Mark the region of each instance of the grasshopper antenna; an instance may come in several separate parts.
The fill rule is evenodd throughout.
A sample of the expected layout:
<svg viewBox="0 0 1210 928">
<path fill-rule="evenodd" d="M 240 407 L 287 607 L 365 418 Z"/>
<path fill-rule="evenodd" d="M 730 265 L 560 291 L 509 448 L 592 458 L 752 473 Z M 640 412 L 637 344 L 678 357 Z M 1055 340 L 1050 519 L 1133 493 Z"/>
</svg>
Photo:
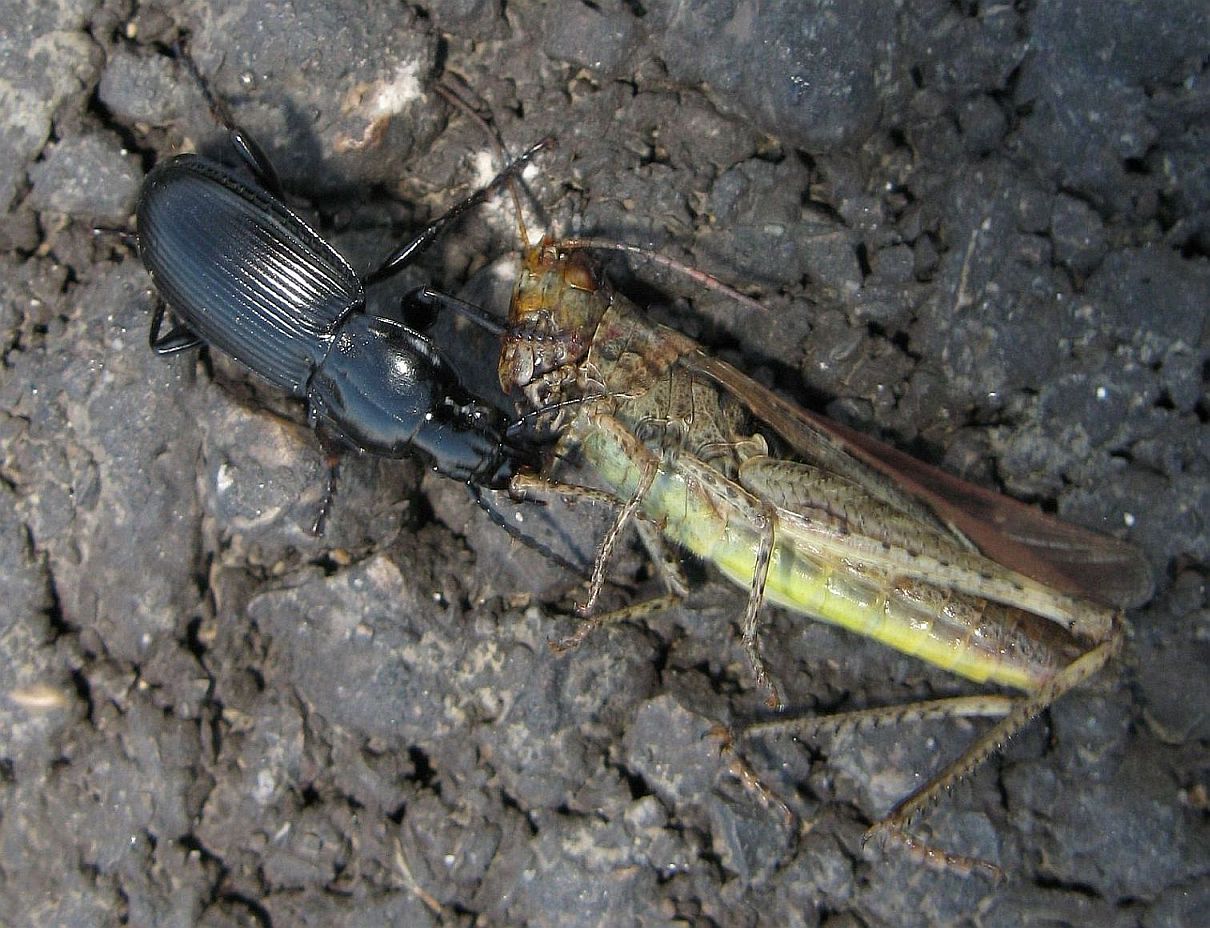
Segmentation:
<svg viewBox="0 0 1210 928">
<path fill-rule="evenodd" d="M 485 133 L 502 164 L 509 163 L 508 153 L 497 130 L 448 82 L 440 82 L 434 85 L 434 90 L 448 103 L 461 111 Z M 532 247 L 524 220 L 520 191 L 515 176 L 510 175 L 507 179 L 507 184 L 514 206 L 518 233 L 525 249 Z M 555 147 L 556 141 L 553 136 L 549 136 L 540 143 L 543 147 Z"/>
<path fill-rule="evenodd" d="M 729 285 L 713 275 L 663 254 L 633 244 L 592 237 L 578 237 L 558 240 L 556 246 L 565 250 L 600 249 L 612 250 L 632 254 L 691 279 L 707 289 L 719 292 L 738 303 L 756 311 L 766 312 L 767 308 L 764 304 Z"/>
<path fill-rule="evenodd" d="M 640 246 L 594 237 L 563 238 L 553 243 L 564 250 L 599 249 L 619 251 L 634 255 L 689 278 L 707 289 L 721 293 L 739 304 L 760 312 L 768 311 L 762 303 L 724 282 L 715 276 L 670 257 Z M 465 114 L 483 130 L 503 164 L 509 162 L 508 154 L 498 132 L 450 83 L 438 83 L 433 87 L 442 98 Z M 514 176 L 508 176 L 507 182 L 514 204 L 518 232 L 524 251 L 533 248 L 524 219 L 519 189 Z"/>
</svg>

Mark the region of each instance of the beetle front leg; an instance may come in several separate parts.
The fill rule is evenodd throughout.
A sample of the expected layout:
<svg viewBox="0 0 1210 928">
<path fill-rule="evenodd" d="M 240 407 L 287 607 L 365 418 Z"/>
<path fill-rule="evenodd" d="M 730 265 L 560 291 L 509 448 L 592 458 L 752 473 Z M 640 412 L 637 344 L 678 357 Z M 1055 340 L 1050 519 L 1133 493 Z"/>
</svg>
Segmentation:
<svg viewBox="0 0 1210 928">
<path fill-rule="evenodd" d="M 484 202 L 495 189 L 519 172 L 535 154 L 553 143 L 553 139 L 546 138 L 532 146 L 508 165 L 489 183 L 453 206 L 426 226 L 413 238 L 399 247 L 384 259 L 380 266 L 365 276 L 365 282 L 367 286 L 380 282 L 394 275 L 411 263 L 414 258 L 432 243 L 448 224 L 469 210 Z"/>
</svg>

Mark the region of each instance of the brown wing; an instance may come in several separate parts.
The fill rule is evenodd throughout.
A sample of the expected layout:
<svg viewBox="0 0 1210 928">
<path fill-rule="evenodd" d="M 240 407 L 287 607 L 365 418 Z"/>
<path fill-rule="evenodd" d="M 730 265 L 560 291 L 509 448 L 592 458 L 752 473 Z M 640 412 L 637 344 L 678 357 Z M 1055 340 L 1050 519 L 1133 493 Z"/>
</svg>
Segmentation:
<svg viewBox="0 0 1210 928">
<path fill-rule="evenodd" d="M 1130 608 L 1146 602 L 1154 591 L 1150 567 L 1139 550 L 1124 541 L 1064 522 L 1024 503 L 966 481 L 823 416 L 798 408 L 729 365 L 699 350 L 683 360 L 730 392 L 805 459 L 847 477 L 895 507 L 952 529 L 992 560 L 1061 591 L 1112 607 Z"/>
</svg>

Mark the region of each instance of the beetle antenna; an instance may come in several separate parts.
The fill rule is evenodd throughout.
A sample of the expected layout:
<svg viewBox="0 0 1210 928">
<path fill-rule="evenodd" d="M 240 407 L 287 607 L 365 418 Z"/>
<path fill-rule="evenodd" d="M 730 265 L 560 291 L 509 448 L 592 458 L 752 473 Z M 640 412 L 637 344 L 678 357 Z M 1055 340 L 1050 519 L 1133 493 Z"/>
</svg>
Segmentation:
<svg viewBox="0 0 1210 928">
<path fill-rule="evenodd" d="M 449 224 L 470 209 L 484 202 L 496 189 L 522 170 L 535 155 L 555 144 L 554 136 L 547 136 L 527 149 L 505 167 L 487 185 L 476 190 L 430 223 L 413 238 L 402 245 L 386 258 L 379 267 L 364 276 L 363 282 L 367 287 L 376 284 L 397 274 L 414 259 L 416 255 L 428 247 Z"/>
<path fill-rule="evenodd" d="M 185 41 L 182 37 L 173 44 L 173 52 L 182 63 L 201 92 L 208 106 L 213 119 L 227 131 L 229 141 L 239 159 L 271 194 L 284 202 L 286 198 L 285 192 L 275 168 L 267 155 L 250 133 L 236 123 L 229 108 L 223 99 L 214 93 L 187 49 Z"/>
<path fill-rule="evenodd" d="M 212 92 L 207 81 L 202 75 L 196 63 L 188 50 L 186 37 L 182 36 L 175 41 L 172 47 L 174 56 L 182 63 L 197 86 L 200 90 L 215 121 L 225 127 L 233 126 L 234 122 L 229 109 L 224 102 Z"/>
</svg>

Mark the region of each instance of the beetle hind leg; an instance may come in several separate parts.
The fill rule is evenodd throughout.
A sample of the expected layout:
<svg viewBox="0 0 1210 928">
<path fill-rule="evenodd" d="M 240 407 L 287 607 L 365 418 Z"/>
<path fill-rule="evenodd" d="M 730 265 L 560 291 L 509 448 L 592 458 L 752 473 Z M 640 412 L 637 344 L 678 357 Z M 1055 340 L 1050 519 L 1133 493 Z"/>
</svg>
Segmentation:
<svg viewBox="0 0 1210 928">
<path fill-rule="evenodd" d="M 166 304 L 161 300 L 157 300 L 150 324 L 148 340 L 151 349 L 157 354 L 164 356 L 201 346 L 203 341 L 189 328 L 178 321 L 167 334 L 160 334 L 167 308 Z"/>
<path fill-rule="evenodd" d="M 175 53 L 199 88 L 215 121 L 227 132 L 230 144 L 240 159 L 252 173 L 258 182 L 276 198 L 285 201 L 285 194 L 278 175 L 269 158 L 248 132 L 236 123 L 226 103 L 212 91 L 186 47 L 183 39 L 174 45 Z"/>
</svg>

